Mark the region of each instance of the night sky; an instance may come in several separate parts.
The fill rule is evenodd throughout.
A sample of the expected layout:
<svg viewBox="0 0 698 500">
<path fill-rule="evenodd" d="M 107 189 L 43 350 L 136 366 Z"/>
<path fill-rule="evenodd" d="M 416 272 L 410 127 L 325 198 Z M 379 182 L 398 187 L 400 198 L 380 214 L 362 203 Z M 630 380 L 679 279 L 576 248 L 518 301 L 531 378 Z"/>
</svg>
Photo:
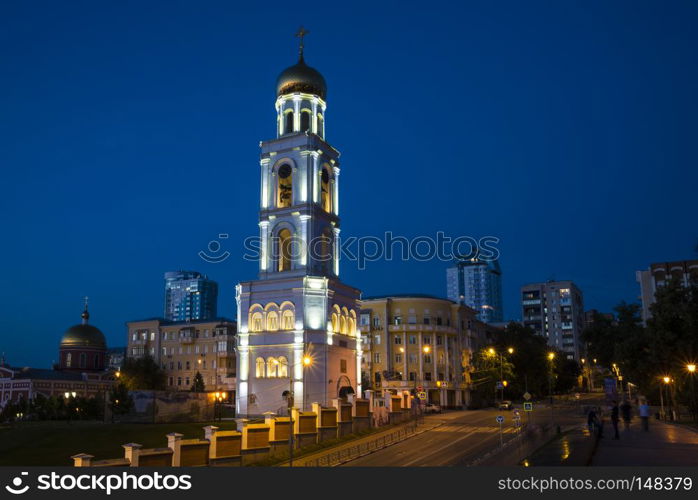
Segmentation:
<svg viewBox="0 0 698 500">
<path fill-rule="evenodd" d="M 297 41 L 292 35 L 302 23 L 311 32 L 306 41 L 306 62 L 323 73 L 328 83 L 327 140 L 342 152 L 340 205 L 343 235 L 436 235 L 499 236 L 506 318 L 519 318 L 519 287 L 526 282 L 571 278 L 583 289 L 587 308 L 609 310 L 621 300 L 638 300 L 635 272 L 652 262 L 696 258 L 698 91 L 698 3 L 689 1 L 539 2 L 373 2 L 215 2 L 211 1 L 29 2 L 14 0 L 0 4 L 0 163 L 3 175 L 0 310 L 0 348 L 11 365 L 49 367 L 64 329 L 79 322 L 83 296 L 89 295 L 93 323 L 104 331 L 110 346 L 126 345 L 125 321 L 162 315 L 164 271 L 197 269 L 220 283 L 219 313 L 234 316 L 234 284 L 257 277 L 257 263 L 241 260 L 243 238 L 257 234 L 259 191 L 258 142 L 275 137 L 274 84 L 279 72 L 296 61 Z M 341 279 L 371 295 L 411 292 L 445 295 L 445 261 L 373 263 L 360 272 L 354 263 L 342 261 Z M 221 264 L 204 263 L 196 254 L 220 233 L 231 234 L 222 247 L 233 255 Z"/>
</svg>

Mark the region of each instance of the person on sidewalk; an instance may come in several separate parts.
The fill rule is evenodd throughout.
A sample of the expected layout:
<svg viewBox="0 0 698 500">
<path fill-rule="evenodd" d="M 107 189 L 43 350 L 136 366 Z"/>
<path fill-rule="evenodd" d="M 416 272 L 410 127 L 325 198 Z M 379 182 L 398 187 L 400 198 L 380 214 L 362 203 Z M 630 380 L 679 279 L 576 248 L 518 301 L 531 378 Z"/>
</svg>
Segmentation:
<svg viewBox="0 0 698 500">
<path fill-rule="evenodd" d="M 632 412 L 632 405 L 626 398 L 623 403 L 620 407 L 622 417 L 624 424 L 624 431 L 628 431 L 630 427 L 631 416 Z"/>
<path fill-rule="evenodd" d="M 649 423 L 650 409 L 646 399 L 642 399 L 639 406 L 638 411 L 639 409 L 639 415 L 642 423 L 642 427 L 645 432 L 649 432 Z"/>
<path fill-rule="evenodd" d="M 620 439 L 619 432 L 620 409 L 617 402 L 614 399 L 613 404 L 611 411 L 611 420 L 614 430 L 614 440 Z"/>
<path fill-rule="evenodd" d="M 597 415 L 595 409 L 596 408 L 592 406 L 589 410 L 587 417 L 587 421 L 588 429 L 591 435 L 594 435 L 595 433 L 597 422 Z"/>
</svg>

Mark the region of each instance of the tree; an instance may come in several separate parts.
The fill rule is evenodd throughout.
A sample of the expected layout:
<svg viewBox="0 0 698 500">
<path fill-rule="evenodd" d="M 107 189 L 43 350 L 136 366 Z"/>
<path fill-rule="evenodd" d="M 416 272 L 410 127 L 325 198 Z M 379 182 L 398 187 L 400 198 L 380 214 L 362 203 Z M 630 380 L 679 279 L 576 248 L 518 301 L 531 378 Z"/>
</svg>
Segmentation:
<svg viewBox="0 0 698 500">
<path fill-rule="evenodd" d="M 191 392 L 200 393 L 205 392 L 205 387 L 204 380 L 202 376 L 199 371 L 197 371 L 194 377 L 193 382 L 191 388 Z"/>
<path fill-rule="evenodd" d="M 133 406 L 133 400 L 128 391 L 127 385 L 121 382 L 112 387 L 110 395 L 110 402 L 112 413 L 116 415 L 122 415 L 128 413 Z"/>
<path fill-rule="evenodd" d="M 130 390 L 164 390 L 166 387 L 166 375 L 164 371 L 154 360 L 151 356 L 147 356 L 140 358 L 128 358 L 125 360 L 121 370 L 121 382 Z"/>
</svg>

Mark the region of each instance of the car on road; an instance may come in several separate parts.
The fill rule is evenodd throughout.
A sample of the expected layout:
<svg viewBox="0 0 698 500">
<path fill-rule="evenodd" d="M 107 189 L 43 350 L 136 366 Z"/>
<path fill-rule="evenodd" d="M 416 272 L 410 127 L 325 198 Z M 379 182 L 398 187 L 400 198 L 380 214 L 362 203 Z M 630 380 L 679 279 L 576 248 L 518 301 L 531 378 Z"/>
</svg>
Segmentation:
<svg viewBox="0 0 698 500">
<path fill-rule="evenodd" d="M 425 413 L 441 413 L 442 411 L 440 405 L 432 403 L 425 405 Z"/>
<path fill-rule="evenodd" d="M 513 406 L 512 401 L 508 400 L 501 401 L 498 408 L 501 410 L 512 410 L 513 408 Z"/>
</svg>

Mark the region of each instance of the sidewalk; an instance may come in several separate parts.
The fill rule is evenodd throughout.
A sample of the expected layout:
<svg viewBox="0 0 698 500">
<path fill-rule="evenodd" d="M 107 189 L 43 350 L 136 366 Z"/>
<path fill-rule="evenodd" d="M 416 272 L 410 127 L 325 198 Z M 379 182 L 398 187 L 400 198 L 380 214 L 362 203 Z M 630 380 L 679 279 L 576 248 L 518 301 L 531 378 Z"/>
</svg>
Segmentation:
<svg viewBox="0 0 698 500">
<path fill-rule="evenodd" d="M 634 418 L 628 431 L 623 431 L 621 422 L 620 440 L 614 440 L 612 427 L 608 423 L 605 427 L 604 438 L 600 440 L 596 452 L 592 458 L 591 465 L 596 466 L 698 466 L 698 432 L 683 426 L 667 424 L 654 419 L 650 419 L 649 432 L 642 431 L 639 419 Z"/>
</svg>

